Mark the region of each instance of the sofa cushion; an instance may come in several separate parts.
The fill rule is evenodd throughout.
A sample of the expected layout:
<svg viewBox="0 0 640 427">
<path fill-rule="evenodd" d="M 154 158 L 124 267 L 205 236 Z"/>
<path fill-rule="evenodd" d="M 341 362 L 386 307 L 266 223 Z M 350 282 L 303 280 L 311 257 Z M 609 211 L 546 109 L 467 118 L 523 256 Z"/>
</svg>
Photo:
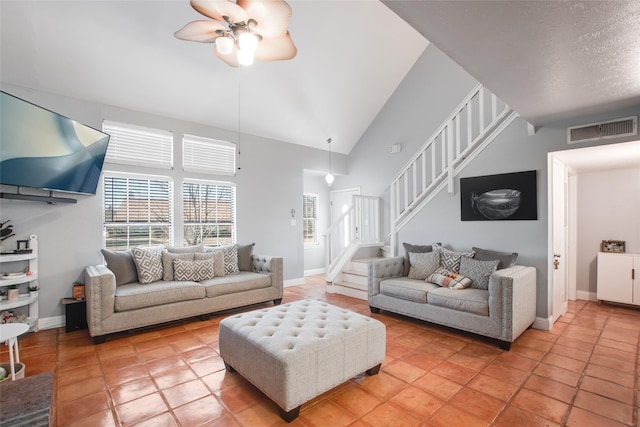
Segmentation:
<svg viewBox="0 0 640 427">
<path fill-rule="evenodd" d="M 460 290 L 464 289 L 468 287 L 472 284 L 472 279 L 463 275 L 459 273 L 452 272 L 441 267 L 435 270 L 425 281 L 438 285 L 442 287 L 447 287 L 456 290 Z"/>
<path fill-rule="evenodd" d="M 220 277 L 225 276 L 224 251 L 220 250 L 206 253 L 198 253 L 194 254 L 194 260 L 203 260 L 207 259 L 209 260 L 213 260 L 214 277 Z"/>
<path fill-rule="evenodd" d="M 502 269 L 510 267 L 515 265 L 518 255 L 518 253 L 500 252 L 473 247 L 475 254 L 473 258 L 481 261 L 498 260 L 499 262 L 497 269 Z"/>
<path fill-rule="evenodd" d="M 410 269 L 410 262 L 409 253 L 427 253 L 433 251 L 433 245 L 414 245 L 409 243 L 403 242 L 403 246 L 405 251 L 404 276 L 408 276 Z M 435 244 L 440 244 L 439 242 Z"/>
<path fill-rule="evenodd" d="M 118 286 L 129 283 L 138 282 L 138 276 L 136 267 L 131 250 L 119 251 L 114 251 L 103 249 L 101 251 L 105 260 L 106 266 L 114 273 L 116 281 L 116 286 Z"/>
<path fill-rule="evenodd" d="M 383 280 L 380 284 L 380 293 L 384 295 L 421 303 L 427 303 L 427 293 L 439 287 L 437 285 L 420 280 L 410 279 L 405 276 L 401 277 Z"/>
<path fill-rule="evenodd" d="M 161 280 L 163 276 L 162 255 L 163 248 L 159 247 L 154 248 L 135 248 L 131 249 L 138 275 L 138 282 L 141 284 L 146 284 Z"/>
<path fill-rule="evenodd" d="M 120 286 L 116 288 L 115 299 L 115 311 L 118 312 L 126 311 L 189 300 L 204 298 L 206 295 L 205 287 L 199 283 L 187 281 L 161 281 L 163 280 L 143 285 L 133 283 Z"/>
<path fill-rule="evenodd" d="M 473 282 L 471 285 L 472 288 L 481 289 L 488 289 L 490 275 L 495 272 L 499 262 L 498 260 L 486 261 L 481 261 L 474 258 L 462 257 L 460 267 L 460 273 L 471 278 Z"/>
<path fill-rule="evenodd" d="M 427 296 L 427 302 L 431 305 L 480 315 L 489 316 L 489 290 L 473 289 L 469 288 L 461 290 L 456 290 L 443 287 L 438 288 L 430 291 Z"/>
<path fill-rule="evenodd" d="M 175 279 L 174 270 L 174 260 L 179 259 L 183 260 L 190 261 L 194 259 L 194 253 L 172 253 L 165 250 L 162 254 L 163 280 L 167 281 L 171 281 Z"/>
<path fill-rule="evenodd" d="M 215 277 L 214 270 L 214 260 L 210 259 L 187 261 L 189 260 L 176 259 L 174 261 L 175 279 L 181 281 L 204 281 Z"/>
<path fill-rule="evenodd" d="M 439 264 L 439 253 L 435 252 L 427 252 L 423 253 L 409 253 L 410 267 L 408 277 L 411 279 L 424 280 L 438 268 Z"/>
<path fill-rule="evenodd" d="M 200 283 L 206 287 L 206 294 L 209 298 L 246 291 L 258 289 L 267 288 L 271 286 L 271 276 L 266 274 L 251 272 L 239 272 L 239 273 L 222 277 L 217 277 Z"/>
<path fill-rule="evenodd" d="M 457 273 L 459 272 L 460 260 L 462 256 L 473 257 L 476 252 L 456 252 L 443 247 L 439 244 L 434 244 L 433 247 L 434 251 L 437 251 L 440 255 L 440 266 L 450 271 Z"/>
<path fill-rule="evenodd" d="M 252 259 L 251 259 L 253 248 L 256 243 L 249 243 L 251 244 L 238 245 L 238 267 L 239 271 L 252 271 Z"/>
</svg>

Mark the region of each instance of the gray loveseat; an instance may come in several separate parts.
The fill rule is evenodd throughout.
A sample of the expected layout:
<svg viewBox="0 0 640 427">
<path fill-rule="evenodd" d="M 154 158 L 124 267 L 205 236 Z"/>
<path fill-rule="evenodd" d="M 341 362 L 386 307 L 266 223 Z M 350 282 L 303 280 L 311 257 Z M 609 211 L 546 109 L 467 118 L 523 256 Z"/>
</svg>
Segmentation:
<svg viewBox="0 0 640 427">
<path fill-rule="evenodd" d="M 536 316 L 536 268 L 515 265 L 516 254 L 501 253 L 477 248 L 466 253 L 458 253 L 439 247 L 441 253 L 431 250 L 432 246 L 418 246 L 405 244 L 406 255 L 370 261 L 368 265 L 368 300 L 371 311 L 376 314 L 383 310 L 492 338 L 498 340 L 502 349 L 509 350 L 512 342 L 529 327 L 533 324 Z M 457 274 L 442 274 L 442 263 L 437 261 L 438 256 L 451 259 L 451 254 L 457 254 L 461 264 L 459 273 L 468 273 L 475 285 L 455 290 L 459 279 Z M 425 259 L 428 255 L 432 262 L 438 262 L 435 272 Z M 421 267 L 423 275 L 429 273 L 424 279 L 419 275 Z M 430 278 L 441 284 L 429 282 Z M 483 273 L 481 267 L 487 267 Z"/>
<path fill-rule="evenodd" d="M 89 332 L 95 343 L 104 342 L 107 334 L 134 329 L 195 316 L 205 316 L 214 312 L 272 301 L 277 305 L 281 303 L 283 296 L 283 258 L 251 254 L 252 245 L 230 245 L 224 248 L 191 247 L 187 248 L 160 248 L 155 250 L 103 251 L 107 265 L 93 265 L 85 268 L 85 290 L 87 305 L 87 320 Z M 162 271 L 155 271 L 151 268 L 140 270 L 140 266 L 158 267 L 159 261 Z M 132 252 L 143 254 L 136 259 Z"/>
</svg>

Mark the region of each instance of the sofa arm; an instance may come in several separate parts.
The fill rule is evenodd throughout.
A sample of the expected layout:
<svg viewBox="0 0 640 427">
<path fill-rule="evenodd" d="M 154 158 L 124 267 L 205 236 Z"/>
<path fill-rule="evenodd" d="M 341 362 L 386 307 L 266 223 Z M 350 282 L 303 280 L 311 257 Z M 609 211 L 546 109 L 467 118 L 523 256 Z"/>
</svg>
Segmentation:
<svg viewBox="0 0 640 427">
<path fill-rule="evenodd" d="M 501 313 L 502 337 L 504 341 L 512 342 L 534 322 L 536 317 L 536 309 L 537 287 L 536 268 L 516 265 L 505 269 L 498 270 L 490 276 L 489 287 L 489 307 L 490 313 Z"/>
<path fill-rule="evenodd" d="M 272 285 L 281 289 L 283 289 L 283 257 L 278 257 L 265 255 L 253 254 L 252 257 L 252 271 L 259 273 L 267 274 L 271 275 Z"/>
<path fill-rule="evenodd" d="M 102 335 L 103 332 L 102 321 L 113 315 L 115 311 L 115 295 L 116 285 L 115 276 L 113 272 L 103 265 L 85 267 L 85 292 L 88 328 L 91 336 Z"/>
<path fill-rule="evenodd" d="M 394 277 L 401 277 L 404 273 L 404 266 L 405 258 L 400 256 L 396 257 L 386 258 L 368 261 L 368 293 L 369 297 L 380 293 L 380 282 L 383 280 Z"/>
</svg>

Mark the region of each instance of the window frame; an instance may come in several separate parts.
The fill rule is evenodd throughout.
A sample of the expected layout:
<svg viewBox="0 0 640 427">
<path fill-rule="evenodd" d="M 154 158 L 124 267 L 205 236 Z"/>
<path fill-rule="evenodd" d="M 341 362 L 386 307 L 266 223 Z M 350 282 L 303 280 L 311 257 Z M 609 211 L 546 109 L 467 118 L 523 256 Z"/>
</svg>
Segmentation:
<svg viewBox="0 0 640 427">
<path fill-rule="evenodd" d="M 302 226 L 303 230 L 303 242 L 305 246 L 318 246 L 320 243 L 318 228 L 319 224 L 318 211 L 319 213 L 319 200 L 320 198 L 318 193 L 303 192 L 303 201 L 302 218 L 303 222 Z M 306 233 L 305 229 L 307 221 L 314 221 L 314 242 L 306 241 Z M 306 198 L 313 197 L 314 199 L 314 205 L 315 217 L 307 217 L 305 208 L 306 204 Z"/>
<path fill-rule="evenodd" d="M 237 195 L 235 183 L 226 181 L 184 178 L 182 184 L 182 200 L 180 200 L 183 215 L 182 220 L 183 240 L 182 244 L 186 246 L 201 243 L 207 246 L 218 246 L 226 244 L 235 244 L 237 241 Z M 231 193 L 230 208 L 231 222 L 223 224 L 215 223 L 219 227 L 230 227 L 230 242 L 220 242 L 220 231 L 217 236 L 218 241 L 213 244 L 210 242 L 205 242 L 203 237 L 201 241 L 188 242 L 186 228 L 189 226 L 205 226 L 214 224 L 213 222 L 193 221 L 188 221 L 186 211 L 184 207 L 185 199 L 185 185 L 191 185 L 224 187 L 228 187 Z"/>
</svg>

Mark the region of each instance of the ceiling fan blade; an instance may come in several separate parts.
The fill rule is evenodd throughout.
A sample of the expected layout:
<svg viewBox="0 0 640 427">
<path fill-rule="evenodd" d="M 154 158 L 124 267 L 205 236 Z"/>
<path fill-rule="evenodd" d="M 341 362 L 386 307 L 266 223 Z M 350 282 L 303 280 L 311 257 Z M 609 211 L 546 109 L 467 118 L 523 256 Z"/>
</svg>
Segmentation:
<svg viewBox="0 0 640 427">
<path fill-rule="evenodd" d="M 297 55 L 297 49 L 291 38 L 290 34 L 287 32 L 284 36 L 278 37 L 263 38 L 263 39 L 258 45 L 255 54 L 255 60 L 266 61 L 286 60 L 291 59 Z"/>
<path fill-rule="evenodd" d="M 248 20 L 247 15 L 244 9 L 235 3 L 229 0 L 191 0 L 190 3 L 195 10 L 204 15 L 213 19 L 224 22 L 223 16 L 227 16 L 231 18 L 233 22 L 240 22 Z"/>
<path fill-rule="evenodd" d="M 279 37 L 283 36 L 287 33 L 289 23 L 292 13 L 291 7 L 283 0 L 237 0 L 237 5 L 241 7 L 246 11 L 248 18 L 257 20 L 257 25 L 254 30 L 259 34 L 266 38 L 271 37 Z"/>
<path fill-rule="evenodd" d="M 219 35 L 214 32 L 217 30 L 224 30 L 227 28 L 218 22 L 207 20 L 199 20 L 197 21 L 193 21 L 187 24 L 182 28 L 174 33 L 175 37 L 182 40 L 210 43 L 214 42 Z"/>
</svg>

